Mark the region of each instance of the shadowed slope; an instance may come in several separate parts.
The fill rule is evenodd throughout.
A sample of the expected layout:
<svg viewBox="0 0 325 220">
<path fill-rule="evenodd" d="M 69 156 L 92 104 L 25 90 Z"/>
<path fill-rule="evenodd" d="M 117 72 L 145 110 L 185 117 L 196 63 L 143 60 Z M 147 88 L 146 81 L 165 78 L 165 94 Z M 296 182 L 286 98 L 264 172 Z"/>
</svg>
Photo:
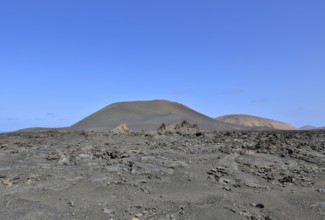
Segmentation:
<svg viewBox="0 0 325 220">
<path fill-rule="evenodd" d="M 252 128 L 261 129 L 265 129 L 286 130 L 296 130 L 296 128 L 289 124 L 265 118 L 247 115 L 239 114 L 237 114 L 232 115 L 227 115 L 216 118 L 217 122 L 224 122 L 237 125 L 241 125 L 246 126 Z"/>
<path fill-rule="evenodd" d="M 115 103 L 108 106 L 100 110 L 71 126 L 72 129 L 85 129 L 106 130 L 110 130 L 123 123 L 126 123 L 128 127 L 134 130 L 156 130 L 163 122 L 167 125 L 178 123 L 184 120 L 198 125 L 200 129 L 213 130 L 237 130 L 243 127 L 241 126 L 233 125 L 222 122 L 216 122 L 214 119 L 197 112 L 179 103 L 161 100 L 155 100 L 151 101 L 139 101 Z"/>
</svg>

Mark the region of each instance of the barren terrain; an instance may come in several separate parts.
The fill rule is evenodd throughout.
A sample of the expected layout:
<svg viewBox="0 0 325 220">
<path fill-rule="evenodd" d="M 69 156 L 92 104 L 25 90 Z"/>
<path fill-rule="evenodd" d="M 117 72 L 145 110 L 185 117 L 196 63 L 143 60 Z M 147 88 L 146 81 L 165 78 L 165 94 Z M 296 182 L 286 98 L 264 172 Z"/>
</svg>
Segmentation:
<svg viewBox="0 0 325 220">
<path fill-rule="evenodd" d="M 305 219 L 325 219 L 325 131 L 220 131 L 203 132 L 184 123 L 172 130 L 165 130 L 163 126 L 158 132 L 123 132 L 68 130 L 38 130 L 0 134 L 0 219 L 6 220 L 21 219 L 134 219 L 159 219 L 164 220 L 187 219 Z"/>
</svg>

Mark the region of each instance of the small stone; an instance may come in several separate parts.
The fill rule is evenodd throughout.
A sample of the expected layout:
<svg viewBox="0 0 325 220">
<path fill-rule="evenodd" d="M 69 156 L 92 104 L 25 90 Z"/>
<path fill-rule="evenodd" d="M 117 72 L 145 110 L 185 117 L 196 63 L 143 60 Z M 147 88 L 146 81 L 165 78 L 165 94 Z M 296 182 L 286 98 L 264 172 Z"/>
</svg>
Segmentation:
<svg viewBox="0 0 325 220">
<path fill-rule="evenodd" d="M 13 180 L 16 181 L 14 180 L 19 180 L 20 178 L 20 176 L 16 176 L 11 179 Z"/>
<path fill-rule="evenodd" d="M 142 191 L 148 194 L 150 193 L 150 190 L 147 188 L 149 187 L 143 186 L 141 188 Z"/>
<path fill-rule="evenodd" d="M 130 157 L 129 154 L 125 153 L 124 152 L 121 156 L 121 158 L 126 158 Z"/>
<path fill-rule="evenodd" d="M 227 179 L 222 178 L 224 179 L 222 179 L 224 183 L 229 183 L 231 181 Z"/>
<path fill-rule="evenodd" d="M 110 215 L 114 213 L 114 210 L 110 209 L 105 207 L 104 209 L 103 207 L 103 213 L 108 214 Z"/>
<path fill-rule="evenodd" d="M 264 205 L 260 203 L 258 204 L 256 204 L 255 207 L 263 209 L 264 207 Z"/>
<path fill-rule="evenodd" d="M 59 153 L 55 151 L 51 152 L 50 152 L 46 158 L 46 159 L 50 161 L 55 160 L 61 159 L 60 158 Z"/>
<path fill-rule="evenodd" d="M 65 157 L 60 157 L 62 158 L 58 161 L 58 165 L 62 165 L 60 166 L 64 165 L 68 165 L 69 161 L 69 159 Z"/>
<path fill-rule="evenodd" d="M 93 155 L 84 153 L 78 155 L 80 159 L 81 158 L 83 160 L 92 160 L 93 159 Z"/>
<path fill-rule="evenodd" d="M 286 176 L 278 180 L 280 183 L 291 183 L 295 182 L 295 179 L 291 176 Z"/>
<path fill-rule="evenodd" d="M 139 218 L 143 216 L 143 214 L 142 213 L 138 213 L 134 216 L 138 218 Z"/>
<path fill-rule="evenodd" d="M 224 186 L 223 189 L 225 189 L 227 191 L 231 191 L 231 188 L 230 188 L 226 186 Z"/>
<path fill-rule="evenodd" d="M 74 201 L 73 200 L 69 200 L 68 204 L 72 207 L 76 206 L 75 205 Z"/>
</svg>

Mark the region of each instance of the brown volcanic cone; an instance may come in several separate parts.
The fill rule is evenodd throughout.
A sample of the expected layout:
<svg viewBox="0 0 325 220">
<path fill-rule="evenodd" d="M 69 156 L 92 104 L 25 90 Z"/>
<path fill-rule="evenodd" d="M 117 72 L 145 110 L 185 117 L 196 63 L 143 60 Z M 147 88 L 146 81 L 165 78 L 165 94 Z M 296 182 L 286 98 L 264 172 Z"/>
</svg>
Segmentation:
<svg viewBox="0 0 325 220">
<path fill-rule="evenodd" d="M 282 130 L 296 130 L 296 128 L 289 124 L 265 118 L 248 115 L 239 114 L 235 114 L 233 115 L 227 115 L 216 118 L 217 122 L 224 122 L 236 125 L 241 125 L 252 128 L 253 129 L 261 129 Z"/>
<path fill-rule="evenodd" d="M 238 130 L 242 128 L 241 126 L 233 125 L 222 122 L 216 122 L 215 119 L 211 118 L 193 110 L 181 104 L 174 102 L 159 100 L 155 100 L 153 101 L 144 101 L 124 102 L 112 104 L 98 111 L 75 124 L 70 128 L 75 129 L 109 130 L 110 130 L 125 122 L 130 129 L 137 131 L 138 130 L 156 130 L 160 125 L 164 123 L 167 125 L 175 124 L 185 120 L 192 124 L 197 124 L 202 130 Z"/>
</svg>

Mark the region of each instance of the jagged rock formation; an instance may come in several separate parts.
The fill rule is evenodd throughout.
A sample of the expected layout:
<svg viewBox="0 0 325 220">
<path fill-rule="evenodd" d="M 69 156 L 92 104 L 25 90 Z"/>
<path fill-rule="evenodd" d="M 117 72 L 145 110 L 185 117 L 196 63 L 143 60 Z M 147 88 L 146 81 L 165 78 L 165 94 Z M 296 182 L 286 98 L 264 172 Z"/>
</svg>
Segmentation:
<svg viewBox="0 0 325 220">
<path fill-rule="evenodd" d="M 195 135 L 200 133 L 200 129 L 199 128 L 196 124 L 192 124 L 185 120 L 180 123 L 179 123 L 174 126 L 173 125 L 167 126 L 163 123 L 157 130 L 157 134 L 161 135 L 164 134 L 172 134 L 176 133 L 182 135 Z"/>
</svg>

